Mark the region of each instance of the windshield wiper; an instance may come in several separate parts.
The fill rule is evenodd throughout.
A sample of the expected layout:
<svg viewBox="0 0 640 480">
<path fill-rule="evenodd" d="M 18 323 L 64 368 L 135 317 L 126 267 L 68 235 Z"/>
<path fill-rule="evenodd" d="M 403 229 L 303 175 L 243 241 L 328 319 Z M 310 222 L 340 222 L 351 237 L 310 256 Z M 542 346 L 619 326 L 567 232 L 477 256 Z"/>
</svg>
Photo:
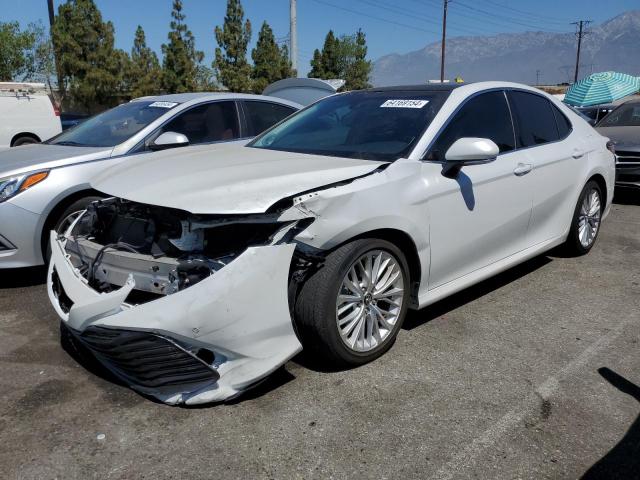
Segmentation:
<svg viewBox="0 0 640 480">
<path fill-rule="evenodd" d="M 52 144 L 54 145 L 69 146 L 75 146 L 84 147 L 91 146 L 89 145 L 88 145 L 72 141 L 62 141 L 58 142 Z"/>
</svg>

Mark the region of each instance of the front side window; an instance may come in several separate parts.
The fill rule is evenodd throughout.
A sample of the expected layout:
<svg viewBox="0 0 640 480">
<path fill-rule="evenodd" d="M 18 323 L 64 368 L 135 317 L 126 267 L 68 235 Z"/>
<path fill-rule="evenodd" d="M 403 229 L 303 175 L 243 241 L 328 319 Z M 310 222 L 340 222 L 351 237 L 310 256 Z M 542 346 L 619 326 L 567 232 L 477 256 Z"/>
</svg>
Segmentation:
<svg viewBox="0 0 640 480">
<path fill-rule="evenodd" d="M 426 159 L 434 161 L 444 161 L 446 152 L 457 139 L 468 137 L 487 138 L 496 143 L 502 153 L 514 150 L 514 132 L 508 106 L 503 91 L 493 91 L 478 95 L 468 100 L 454 116 L 450 122 L 439 136 L 427 154 Z"/>
<path fill-rule="evenodd" d="M 256 136 L 295 112 L 294 108 L 279 104 L 262 101 L 244 101 L 243 103 L 249 130 L 249 136 Z"/>
<path fill-rule="evenodd" d="M 408 156 L 449 95 L 449 91 L 381 91 L 359 91 L 336 95 L 326 98 L 295 114 L 276 127 L 266 132 L 250 143 L 248 147 L 350 158 L 391 161 Z"/>
<path fill-rule="evenodd" d="M 162 127 L 160 133 L 169 132 L 181 133 L 187 137 L 191 145 L 214 142 L 227 141 L 239 138 L 239 127 L 236 107 L 233 101 L 220 101 L 197 106 L 189 109 L 182 113 Z"/>
<path fill-rule="evenodd" d="M 518 91 L 509 91 L 508 96 L 516 127 L 517 148 L 536 146 L 551 142 L 558 141 L 560 137 L 557 126 L 551 103 L 545 98 L 537 94 Z"/>
<path fill-rule="evenodd" d="M 49 144 L 96 147 L 113 147 L 128 140 L 144 128 L 179 104 L 172 102 L 134 101 L 111 109 L 89 119 L 49 141 Z"/>
<path fill-rule="evenodd" d="M 600 127 L 636 126 L 640 126 L 640 104 L 636 103 L 634 104 L 624 104 L 614 110 L 601 121 L 597 126 Z"/>
</svg>

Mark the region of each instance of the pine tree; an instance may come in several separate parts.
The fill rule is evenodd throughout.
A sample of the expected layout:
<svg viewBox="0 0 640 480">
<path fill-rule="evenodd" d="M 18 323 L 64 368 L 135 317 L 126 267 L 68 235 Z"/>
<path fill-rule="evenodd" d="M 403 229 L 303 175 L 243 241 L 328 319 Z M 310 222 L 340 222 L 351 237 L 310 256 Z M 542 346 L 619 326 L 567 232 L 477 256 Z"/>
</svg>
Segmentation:
<svg viewBox="0 0 640 480">
<path fill-rule="evenodd" d="M 343 35 L 337 39 L 332 31 L 328 31 L 322 51 L 316 49 L 311 63 L 311 70 L 308 76 L 312 78 L 331 79 L 344 79 L 346 83 L 344 89 L 351 90 L 369 88 L 369 79 L 372 67 L 371 61 L 366 59 L 367 52 L 366 37 L 362 30 L 358 30 L 357 34 L 350 36 Z"/>
<path fill-rule="evenodd" d="M 114 28 L 112 22 L 103 22 L 101 14 L 93 0 L 69 0 L 60 6 L 52 31 L 53 42 L 62 78 L 59 87 L 64 94 L 68 92 L 74 101 L 90 111 L 115 105 L 118 101 L 116 93 L 122 90 L 123 76 L 122 66 L 127 54 L 114 48 Z"/>
<path fill-rule="evenodd" d="M 348 90 L 356 90 L 370 88 L 369 79 L 372 68 L 372 62 L 366 59 L 367 51 L 366 40 L 366 36 L 360 28 L 353 39 L 353 36 L 347 40 L 343 40 L 343 45 L 346 47 L 345 58 L 344 78 L 346 83 L 344 88 Z"/>
<path fill-rule="evenodd" d="M 265 20 L 259 33 L 258 40 L 256 46 L 252 52 L 252 57 L 254 65 L 252 73 L 253 84 L 252 86 L 254 93 L 260 93 L 270 84 L 276 81 L 293 76 L 293 73 L 288 55 L 288 50 L 286 46 L 280 47 L 277 44 L 272 30 Z"/>
<path fill-rule="evenodd" d="M 314 57 L 311 63 L 312 68 L 308 76 L 312 78 L 333 79 L 340 78 L 340 40 L 335 37 L 334 33 L 331 29 L 327 34 L 321 53 L 317 49 L 314 53 Z"/>
<path fill-rule="evenodd" d="M 251 37 L 251 24 L 249 20 L 244 21 L 244 11 L 239 0 L 228 0 L 226 14 L 223 26 L 216 26 L 215 35 L 218 46 L 215 51 L 215 59 L 212 65 L 219 82 L 232 92 L 246 92 L 251 90 L 251 67 L 246 59 L 247 47 Z"/>
<path fill-rule="evenodd" d="M 131 51 L 131 63 L 128 72 L 128 80 L 130 91 L 132 98 L 156 94 L 161 92 L 161 71 L 159 62 L 156 53 L 147 46 L 145 33 L 142 27 L 138 25 L 135 35 L 133 47 Z"/>
<path fill-rule="evenodd" d="M 169 43 L 161 45 L 164 56 L 162 82 L 164 90 L 169 93 L 181 93 L 197 90 L 197 79 L 198 67 L 204 56 L 204 52 L 196 50 L 194 37 L 192 33 L 184 22 L 185 18 L 182 0 L 173 0 L 172 19 L 168 36 Z"/>
</svg>

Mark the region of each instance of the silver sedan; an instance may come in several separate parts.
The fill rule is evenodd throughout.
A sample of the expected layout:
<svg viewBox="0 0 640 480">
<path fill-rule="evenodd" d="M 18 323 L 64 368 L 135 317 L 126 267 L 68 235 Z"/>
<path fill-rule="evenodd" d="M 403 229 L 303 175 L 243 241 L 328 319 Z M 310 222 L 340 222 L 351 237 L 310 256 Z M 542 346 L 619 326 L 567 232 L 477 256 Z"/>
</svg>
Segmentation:
<svg viewBox="0 0 640 480">
<path fill-rule="evenodd" d="M 44 143 L 0 151 L 0 269 L 33 266 L 45 263 L 49 254 L 48 232 L 53 229 L 60 232 L 90 203 L 101 195 L 90 187 L 90 179 L 102 170 L 126 159 L 131 155 L 183 146 L 238 141 L 253 137 L 301 108 L 300 104 L 274 97 L 224 93 L 187 93 L 181 94 L 139 98 L 98 115 Z"/>
</svg>

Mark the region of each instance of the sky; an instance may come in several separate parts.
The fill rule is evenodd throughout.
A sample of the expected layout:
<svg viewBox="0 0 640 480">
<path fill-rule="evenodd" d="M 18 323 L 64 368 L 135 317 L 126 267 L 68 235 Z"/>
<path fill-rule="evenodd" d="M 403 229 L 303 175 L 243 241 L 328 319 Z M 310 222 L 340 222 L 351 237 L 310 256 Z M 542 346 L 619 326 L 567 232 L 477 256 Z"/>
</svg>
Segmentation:
<svg viewBox="0 0 640 480">
<path fill-rule="evenodd" d="M 441 40 L 442 0 L 298 0 L 298 22 L 299 72 L 306 74 L 315 48 L 321 48 L 328 29 L 333 29 L 336 34 L 353 34 L 360 28 L 366 33 L 370 59 L 375 60 L 389 53 L 405 53 L 419 49 L 430 43 Z M 571 32 L 575 27 L 569 23 L 582 18 L 599 23 L 628 10 L 640 8 L 640 0 L 449 0 L 447 33 L 451 36 L 470 35 L 488 35 L 507 32 L 536 31 Z M 160 54 L 162 44 L 167 40 L 172 0 L 95 0 L 104 18 L 114 22 L 117 47 L 130 51 L 137 25 L 142 25 L 146 33 L 148 45 Z M 213 31 L 216 25 L 222 25 L 226 8 L 226 0 L 183 0 L 186 23 L 195 35 L 197 48 L 205 52 L 205 60 L 208 65 L 213 59 L 216 43 Z M 253 36 L 250 48 L 254 46 L 262 22 L 266 20 L 272 27 L 277 38 L 285 42 L 289 32 L 289 0 L 241 0 L 246 16 L 253 24 Z M 0 0 L 0 22 L 17 21 L 22 25 L 39 21 L 48 24 L 47 0 Z M 53 0 L 56 7 L 63 1 Z"/>
</svg>

